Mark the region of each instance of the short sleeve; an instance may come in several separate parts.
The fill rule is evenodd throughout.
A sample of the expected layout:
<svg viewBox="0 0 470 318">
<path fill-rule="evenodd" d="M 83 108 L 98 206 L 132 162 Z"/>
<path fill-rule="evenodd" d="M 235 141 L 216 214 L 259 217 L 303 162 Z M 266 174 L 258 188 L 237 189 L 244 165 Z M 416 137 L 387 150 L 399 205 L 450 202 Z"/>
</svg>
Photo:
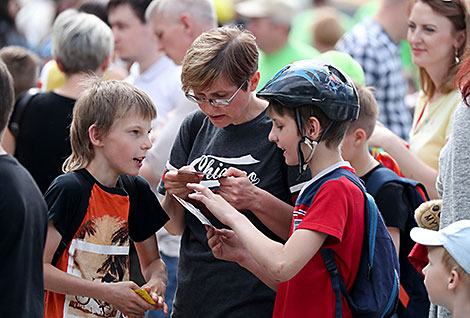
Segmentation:
<svg viewBox="0 0 470 318">
<path fill-rule="evenodd" d="M 134 180 L 135 182 L 135 192 L 129 191 L 128 192 L 131 197 L 130 199 L 129 224 L 129 234 L 132 239 L 137 242 L 140 242 L 145 240 L 162 228 L 169 219 L 169 218 L 161 206 L 155 194 L 151 189 L 147 181 L 138 175 Z M 136 196 L 135 199 L 131 196 Z"/>
<path fill-rule="evenodd" d="M 80 212 L 79 208 L 88 208 L 81 204 L 81 199 L 85 196 L 90 196 L 91 190 L 91 186 L 88 193 L 84 193 L 86 187 L 81 187 L 80 182 L 77 178 L 74 177 L 73 173 L 69 173 L 58 177 L 52 182 L 45 194 L 45 198 L 48 208 L 48 219 L 53 221 L 54 225 L 60 234 L 63 236 L 74 219 L 75 215 Z"/>
<path fill-rule="evenodd" d="M 337 242 L 342 242 L 344 231 L 348 217 L 349 206 L 348 202 L 348 198 L 354 198 L 354 196 L 349 196 L 350 188 L 346 188 L 344 182 L 337 180 L 330 180 L 323 185 L 317 192 L 311 205 L 308 209 L 306 214 L 299 226 L 298 229 L 306 229 L 313 230 L 327 234 L 337 239 Z M 358 199 L 363 200 L 362 192 Z M 360 190 L 353 183 L 351 187 L 356 187 L 359 192 Z"/>
<path fill-rule="evenodd" d="M 406 229 L 406 224 L 410 213 L 411 207 L 406 197 L 406 193 L 404 191 L 403 185 L 393 182 L 388 182 L 382 186 L 375 196 L 375 200 L 378 208 L 382 215 L 385 223 L 387 227 L 394 227 L 399 228 L 403 233 Z"/>
</svg>

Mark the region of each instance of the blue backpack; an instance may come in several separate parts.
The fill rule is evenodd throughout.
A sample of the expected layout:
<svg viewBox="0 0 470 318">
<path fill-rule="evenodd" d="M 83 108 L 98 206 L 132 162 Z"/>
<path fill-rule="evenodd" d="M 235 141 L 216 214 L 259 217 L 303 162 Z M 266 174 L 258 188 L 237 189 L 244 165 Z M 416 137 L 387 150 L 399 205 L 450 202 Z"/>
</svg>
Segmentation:
<svg viewBox="0 0 470 318">
<path fill-rule="evenodd" d="M 331 280 L 336 299 L 335 312 L 335 318 L 343 317 L 342 310 L 342 295 L 344 296 L 351 310 L 353 317 L 360 318 L 372 318 L 391 317 L 395 312 L 398 304 L 399 286 L 399 263 L 397 254 L 391 237 L 378 210 L 373 197 L 367 193 L 360 179 L 350 171 L 343 169 L 336 169 L 325 181 L 343 176 L 349 179 L 362 190 L 365 200 L 365 222 L 363 243 L 358 271 L 350 292 L 349 293 L 336 266 L 334 252 L 328 248 L 319 249 L 322 255 Z"/>
<path fill-rule="evenodd" d="M 379 167 L 371 173 L 365 184 L 368 193 L 375 197 L 381 188 L 387 183 L 392 182 L 401 185 L 404 191 L 405 201 L 409 206 L 407 220 L 405 224 L 404 232 L 409 233 L 413 227 L 418 227 L 414 217 L 414 210 L 422 203 L 430 199 L 423 185 L 417 181 L 398 176 L 395 172 L 385 167 Z M 424 285 L 423 277 L 407 259 L 403 259 L 403 254 L 401 257 L 401 278 L 402 292 L 409 297 L 403 296 L 404 300 L 398 309 L 400 316 L 407 317 L 420 317 L 424 315 L 428 312 L 429 306 L 428 294 Z"/>
</svg>

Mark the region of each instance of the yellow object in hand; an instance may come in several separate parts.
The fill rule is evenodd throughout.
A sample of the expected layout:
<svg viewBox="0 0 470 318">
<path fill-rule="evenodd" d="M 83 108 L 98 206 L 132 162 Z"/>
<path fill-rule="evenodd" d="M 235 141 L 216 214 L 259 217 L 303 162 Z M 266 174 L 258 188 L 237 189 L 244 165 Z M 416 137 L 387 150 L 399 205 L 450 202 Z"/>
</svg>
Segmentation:
<svg viewBox="0 0 470 318">
<path fill-rule="evenodd" d="M 138 289 L 134 290 L 139 296 L 149 303 L 153 305 L 156 305 L 155 301 L 152 299 L 148 292 L 144 289 Z"/>
</svg>

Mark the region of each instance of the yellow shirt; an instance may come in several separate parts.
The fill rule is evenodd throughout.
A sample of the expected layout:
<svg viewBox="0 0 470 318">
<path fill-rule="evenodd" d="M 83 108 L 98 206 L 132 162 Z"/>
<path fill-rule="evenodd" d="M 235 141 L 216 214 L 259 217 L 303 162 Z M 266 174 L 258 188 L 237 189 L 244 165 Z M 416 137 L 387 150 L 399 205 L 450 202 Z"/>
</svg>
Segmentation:
<svg viewBox="0 0 470 318">
<path fill-rule="evenodd" d="M 425 163 L 434 169 L 438 170 L 438 163 L 440 151 L 444 146 L 450 136 L 453 113 L 461 100 L 461 94 L 457 91 L 453 91 L 445 95 L 443 95 L 433 102 L 429 103 L 423 93 L 420 94 L 414 114 L 412 127 L 409 140 L 409 148 L 415 154 Z M 419 116 L 421 117 L 418 123 Z"/>
</svg>

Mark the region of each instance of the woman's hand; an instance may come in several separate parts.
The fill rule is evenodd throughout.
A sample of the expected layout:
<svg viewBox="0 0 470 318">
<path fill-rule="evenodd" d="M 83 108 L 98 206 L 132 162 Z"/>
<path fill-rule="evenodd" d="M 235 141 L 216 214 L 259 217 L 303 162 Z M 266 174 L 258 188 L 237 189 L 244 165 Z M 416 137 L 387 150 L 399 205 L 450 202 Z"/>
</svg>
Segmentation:
<svg viewBox="0 0 470 318">
<path fill-rule="evenodd" d="M 258 203 L 257 191 L 258 189 L 247 176 L 246 173 L 236 168 L 230 167 L 224 175 L 226 178 L 219 179 L 220 188 L 218 194 L 224 198 L 229 204 L 239 210 L 247 209 L 248 210 L 254 210 L 253 205 Z"/>
<path fill-rule="evenodd" d="M 202 174 L 197 174 L 192 167 L 186 166 L 178 170 L 170 170 L 165 174 L 164 179 L 164 185 L 166 191 L 170 196 L 174 194 L 179 197 L 184 199 L 193 191 L 185 186 L 189 183 L 199 183 L 202 178 Z M 186 173 L 182 171 L 192 171 L 195 173 Z"/>
</svg>

